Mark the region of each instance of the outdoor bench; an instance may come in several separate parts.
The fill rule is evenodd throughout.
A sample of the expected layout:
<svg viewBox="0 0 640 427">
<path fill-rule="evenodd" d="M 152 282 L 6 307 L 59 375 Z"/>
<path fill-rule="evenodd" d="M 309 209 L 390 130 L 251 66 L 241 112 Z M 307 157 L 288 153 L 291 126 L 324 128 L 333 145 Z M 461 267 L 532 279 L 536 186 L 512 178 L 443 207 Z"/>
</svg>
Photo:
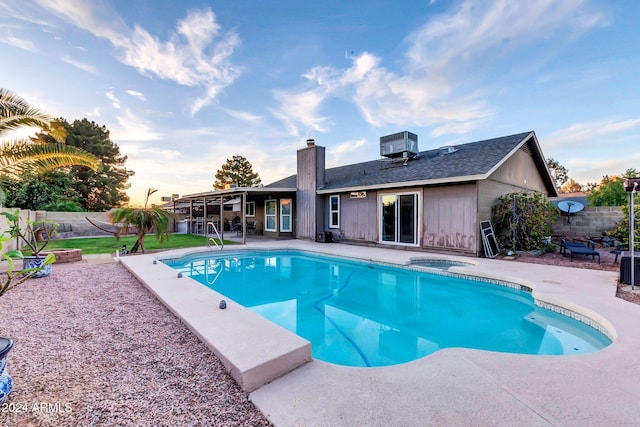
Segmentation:
<svg viewBox="0 0 640 427">
<path fill-rule="evenodd" d="M 574 254 L 581 255 L 591 256 L 594 261 L 596 256 L 598 259 L 598 264 L 600 264 L 600 253 L 595 250 L 595 245 L 593 241 L 589 241 L 588 246 L 581 242 L 567 242 L 564 240 L 562 240 L 561 251 L 566 257 L 566 252 L 569 252 L 570 260 L 572 263 Z"/>
</svg>

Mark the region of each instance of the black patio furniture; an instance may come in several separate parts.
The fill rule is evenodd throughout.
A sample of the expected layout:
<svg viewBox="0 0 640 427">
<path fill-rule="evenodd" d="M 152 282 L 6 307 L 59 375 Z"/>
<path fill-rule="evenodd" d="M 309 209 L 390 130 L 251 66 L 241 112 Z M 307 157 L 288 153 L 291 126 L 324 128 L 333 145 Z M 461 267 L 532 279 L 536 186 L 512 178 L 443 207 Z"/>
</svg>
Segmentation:
<svg viewBox="0 0 640 427">
<path fill-rule="evenodd" d="M 594 261 L 597 256 L 598 264 L 600 264 L 600 253 L 595 250 L 595 245 L 593 241 L 589 241 L 588 245 L 581 242 L 568 242 L 563 239 L 562 241 L 561 250 L 566 257 L 566 252 L 569 252 L 571 263 L 573 260 L 573 255 L 582 255 L 591 256 Z"/>
</svg>

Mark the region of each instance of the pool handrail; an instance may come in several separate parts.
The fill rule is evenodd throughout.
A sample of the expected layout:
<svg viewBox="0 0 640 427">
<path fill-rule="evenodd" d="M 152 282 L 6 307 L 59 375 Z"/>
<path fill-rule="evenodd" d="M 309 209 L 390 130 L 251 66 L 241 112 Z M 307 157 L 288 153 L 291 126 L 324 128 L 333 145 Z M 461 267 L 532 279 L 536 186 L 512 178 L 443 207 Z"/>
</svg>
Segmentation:
<svg viewBox="0 0 640 427">
<path fill-rule="evenodd" d="M 212 242 L 219 250 L 222 250 L 224 246 L 224 243 L 220 235 L 214 222 L 208 221 L 205 228 L 205 235 L 206 243 L 207 247 L 211 247 Z M 211 225 L 213 232 L 217 237 L 220 244 L 218 244 L 214 238 L 209 236 L 209 231 Z"/>
</svg>

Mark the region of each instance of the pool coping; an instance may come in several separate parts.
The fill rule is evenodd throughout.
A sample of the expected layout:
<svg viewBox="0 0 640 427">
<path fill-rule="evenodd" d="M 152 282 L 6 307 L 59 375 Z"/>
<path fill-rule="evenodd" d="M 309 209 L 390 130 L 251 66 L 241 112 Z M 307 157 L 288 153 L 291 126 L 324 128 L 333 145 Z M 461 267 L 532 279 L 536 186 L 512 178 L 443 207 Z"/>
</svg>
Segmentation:
<svg viewBox="0 0 640 427">
<path fill-rule="evenodd" d="M 307 341 L 220 294 L 188 277 L 179 277 L 176 270 L 156 260 L 167 257 L 167 254 L 179 254 L 200 253 L 204 250 L 194 251 L 192 249 L 166 252 L 159 255 L 145 255 L 120 258 L 120 262 L 130 271 L 197 336 L 218 356 L 230 374 L 243 390 L 250 392 L 271 381 L 312 360 L 311 355 L 311 344 Z M 226 309 L 221 309 L 219 303 L 225 299 Z"/>
<path fill-rule="evenodd" d="M 490 352 L 466 349 L 447 349 L 410 363 L 382 368 L 350 368 L 307 359 L 306 353 L 288 373 L 282 369 L 262 378 L 270 378 L 250 394 L 251 399 L 275 425 L 331 425 L 360 424 L 372 425 L 395 424 L 410 425 L 479 423 L 483 424 L 514 423 L 531 425 L 630 424 L 640 415 L 640 410 L 619 407 L 628 394 L 627 405 L 631 405 L 637 385 L 627 370 L 640 368 L 640 363 L 629 359 L 629 355 L 640 352 L 640 336 L 631 326 L 640 318 L 640 307 L 615 298 L 615 272 L 610 272 L 443 255 L 411 251 L 298 241 L 272 242 L 251 243 L 242 247 L 248 249 L 299 249 L 378 262 L 405 265 L 414 257 L 455 260 L 474 263 L 472 267 L 451 267 L 449 271 L 526 284 L 537 301 L 595 321 L 606 328 L 615 342 L 604 350 L 581 356 L 533 356 Z M 227 343 L 236 356 L 245 357 L 252 347 L 239 343 L 236 335 L 235 344 Z M 202 251 L 191 249 L 163 253 L 162 258 Z M 148 269 L 154 256 L 150 254 L 140 265 Z M 125 264 L 137 263 L 137 256 L 121 260 Z M 217 353 L 222 347 L 216 343 L 207 344 Z M 262 338 L 271 338 L 270 333 L 257 334 Z M 260 372 L 260 362 L 252 365 Z M 210 322 L 225 320 L 213 317 Z M 223 362 L 231 357 L 222 355 Z M 302 339 L 285 330 L 288 335 Z"/>
</svg>

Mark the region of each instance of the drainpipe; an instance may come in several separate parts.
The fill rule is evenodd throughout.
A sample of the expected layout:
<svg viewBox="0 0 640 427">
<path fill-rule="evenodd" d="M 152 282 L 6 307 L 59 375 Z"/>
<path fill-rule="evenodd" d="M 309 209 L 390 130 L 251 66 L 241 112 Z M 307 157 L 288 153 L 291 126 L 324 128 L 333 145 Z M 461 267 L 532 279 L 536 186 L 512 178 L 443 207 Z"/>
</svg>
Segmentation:
<svg viewBox="0 0 640 427">
<path fill-rule="evenodd" d="M 243 238 L 242 239 L 242 245 L 246 244 L 247 227 L 246 224 L 246 205 L 247 193 L 246 191 L 241 194 L 241 207 L 242 211 L 241 216 L 241 225 L 243 233 L 242 234 Z"/>
</svg>

